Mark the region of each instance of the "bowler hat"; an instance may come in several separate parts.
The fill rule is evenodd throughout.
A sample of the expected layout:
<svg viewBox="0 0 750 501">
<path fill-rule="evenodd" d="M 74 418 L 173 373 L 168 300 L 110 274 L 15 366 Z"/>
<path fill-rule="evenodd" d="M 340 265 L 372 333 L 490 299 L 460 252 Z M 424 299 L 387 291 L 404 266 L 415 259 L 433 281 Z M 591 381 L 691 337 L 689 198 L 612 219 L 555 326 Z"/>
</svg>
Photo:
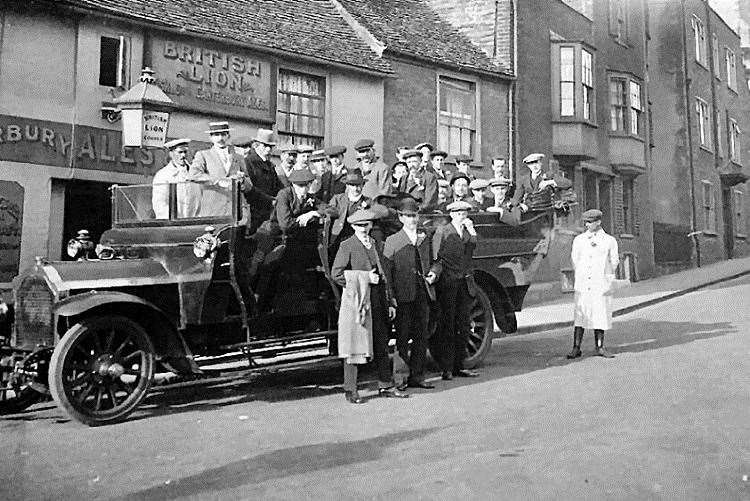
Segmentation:
<svg viewBox="0 0 750 501">
<path fill-rule="evenodd" d="M 603 214 L 601 210 L 595 209 L 589 209 L 582 214 L 583 221 L 588 222 L 592 222 L 597 220 L 601 220 Z"/>
<path fill-rule="evenodd" d="M 471 179 L 465 174 L 461 172 L 457 172 L 453 174 L 453 175 L 450 179 L 450 183 L 451 187 L 458 179 L 465 179 L 467 183 L 467 184 L 471 182 Z"/>
<path fill-rule="evenodd" d="M 435 150 L 434 149 L 434 147 L 431 143 L 427 142 L 423 142 L 418 144 L 414 147 L 415 150 L 419 150 L 424 147 L 426 147 L 431 151 Z"/>
<path fill-rule="evenodd" d="M 272 130 L 259 128 L 256 133 L 255 137 L 252 140 L 266 145 L 273 146 L 276 144 L 273 131 Z"/>
<path fill-rule="evenodd" d="M 451 212 L 456 211 L 468 211 L 473 209 L 473 205 L 463 200 L 459 200 L 451 203 L 446 206 L 446 209 Z"/>
<path fill-rule="evenodd" d="M 362 223 L 379 219 L 379 215 L 371 209 L 359 209 L 346 219 L 349 224 L 355 224 Z"/>
<path fill-rule="evenodd" d="M 413 215 L 418 213 L 419 207 L 416 200 L 411 197 L 407 197 L 402 200 L 400 206 L 398 210 L 399 214 L 409 215 Z"/>
<path fill-rule="evenodd" d="M 464 154 L 460 154 L 455 156 L 456 163 L 457 162 L 461 162 L 468 163 L 472 162 L 473 159 L 468 155 Z"/>
<path fill-rule="evenodd" d="M 211 134 L 226 132 L 234 130 L 229 127 L 228 121 L 221 121 L 217 122 L 209 122 L 209 129 L 204 132 Z"/>
<path fill-rule="evenodd" d="M 415 149 L 413 150 L 408 150 L 403 153 L 402 156 L 405 160 L 412 157 L 421 157 L 422 156 L 420 152 Z"/>
<path fill-rule="evenodd" d="M 175 139 L 164 143 L 164 148 L 171 151 L 173 149 L 179 146 L 187 146 L 190 144 L 191 140 L 187 138 L 178 138 L 180 139 Z"/>
<path fill-rule="evenodd" d="M 348 185 L 358 185 L 360 186 L 364 184 L 365 180 L 360 169 L 353 169 L 348 171 L 343 182 Z"/>
<path fill-rule="evenodd" d="M 357 152 L 365 151 L 373 147 L 375 143 L 374 140 L 370 139 L 361 139 L 355 143 L 354 148 Z"/>
<path fill-rule="evenodd" d="M 314 174 L 308 169 L 302 169 L 296 170 L 295 168 L 288 177 L 289 182 L 293 184 L 300 185 L 304 185 L 312 182 L 315 178 Z"/>
</svg>

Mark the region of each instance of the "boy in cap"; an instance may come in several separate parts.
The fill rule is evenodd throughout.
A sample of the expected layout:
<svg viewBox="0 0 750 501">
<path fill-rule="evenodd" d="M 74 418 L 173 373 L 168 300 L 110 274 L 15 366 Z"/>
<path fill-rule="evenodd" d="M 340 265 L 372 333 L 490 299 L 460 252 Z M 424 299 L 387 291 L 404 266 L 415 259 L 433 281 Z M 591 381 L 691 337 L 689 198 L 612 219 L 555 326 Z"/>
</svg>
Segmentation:
<svg viewBox="0 0 750 501">
<path fill-rule="evenodd" d="M 300 170 L 309 169 L 310 165 L 310 158 L 314 151 L 314 147 L 310 145 L 306 144 L 302 144 L 297 146 L 297 155 L 296 162 L 294 166 L 294 170 Z"/>
<path fill-rule="evenodd" d="M 371 139 L 361 139 L 355 144 L 356 158 L 359 166 L 365 179 L 365 184 L 363 190 L 364 194 L 373 200 L 382 195 L 389 195 L 392 193 L 391 176 L 391 170 L 386 164 L 379 160 L 374 148 L 374 141 Z"/>
<path fill-rule="evenodd" d="M 512 204 L 511 198 L 507 195 L 511 184 L 510 180 L 505 178 L 495 178 L 490 181 L 490 190 L 493 196 L 489 203 L 485 208 L 486 211 L 498 213 L 501 221 L 507 224 L 515 226 L 520 224 L 520 209 Z"/>
<path fill-rule="evenodd" d="M 233 180 L 241 180 L 240 189 L 247 195 L 252 188 L 252 184 L 247 174 L 244 159 L 234 151 L 233 147 L 229 145 L 230 129 L 228 122 L 210 122 L 207 132 L 213 145 L 209 149 L 196 152 L 189 170 L 188 180 L 204 184 L 198 216 L 209 216 L 228 215 L 232 213 L 232 203 L 231 188 Z"/>
<path fill-rule="evenodd" d="M 280 163 L 276 165 L 275 172 L 279 180 L 284 187 L 288 187 L 292 184 L 288 180 L 289 176 L 294 169 L 298 153 L 296 145 L 286 144 L 279 149 L 280 157 Z"/>
<path fill-rule="evenodd" d="M 188 176 L 189 166 L 187 159 L 188 148 L 191 140 L 186 138 L 170 140 L 163 145 L 167 149 L 170 160 L 166 165 L 155 174 L 152 183 L 152 206 L 156 219 L 169 219 L 169 184 L 177 184 L 177 217 L 181 218 L 195 216 L 199 199 L 191 190 L 192 186 L 185 184 Z"/>
<path fill-rule="evenodd" d="M 395 382 L 400 390 L 407 386 L 428 389 L 435 387 L 425 381 L 424 370 L 426 355 L 430 305 L 435 297 L 433 286 L 440 274 L 441 266 L 433 261 L 431 239 L 425 232 L 419 230 L 419 206 L 413 198 L 409 197 L 403 200 L 398 211 L 398 217 L 403 226 L 401 230 L 386 239 L 383 253 L 386 264 L 385 268 L 394 293 L 397 306 L 395 323 L 397 340 L 393 364 Z"/>
<path fill-rule="evenodd" d="M 570 359 L 580 357 L 584 329 L 594 329 L 596 355 L 607 358 L 614 358 L 604 347 L 604 331 L 611 329 L 612 319 L 612 285 L 615 278 L 615 271 L 619 263 L 618 245 L 616 239 L 605 232 L 601 226 L 602 212 L 597 209 L 589 209 L 581 215 L 586 228 L 585 232 L 575 237 L 572 245 L 571 258 L 575 273 L 574 300 L 575 305 L 574 319 L 573 349 L 566 357 Z"/>
<path fill-rule="evenodd" d="M 472 258 L 477 242 L 477 235 L 472 222 L 468 215 L 473 206 L 468 202 L 462 200 L 450 203 L 447 207 L 451 219 L 450 223 L 438 227 L 433 238 L 433 258 L 443 268 L 437 284 L 437 298 L 440 314 L 438 325 L 439 362 L 443 380 L 450 380 L 454 377 L 476 377 L 477 373 L 464 369 L 463 363 L 466 356 L 466 346 L 470 323 L 470 309 L 473 297 L 476 293 L 473 277 Z"/>
<path fill-rule="evenodd" d="M 403 154 L 410 173 L 407 181 L 406 192 L 414 198 L 420 201 L 420 207 L 422 211 L 430 211 L 436 208 L 438 204 L 438 190 L 437 179 L 435 175 L 421 163 L 421 153 L 415 150 L 409 150 Z"/>
<path fill-rule="evenodd" d="M 558 174 L 546 173 L 542 173 L 542 161 L 546 156 L 540 153 L 533 153 L 524 157 L 523 162 L 530 171 L 522 176 L 513 196 L 514 204 L 519 205 L 523 212 L 528 212 L 529 207 L 525 202 L 528 195 L 539 192 L 546 189 L 566 189 L 572 187 L 572 182 L 568 179 Z"/>
</svg>

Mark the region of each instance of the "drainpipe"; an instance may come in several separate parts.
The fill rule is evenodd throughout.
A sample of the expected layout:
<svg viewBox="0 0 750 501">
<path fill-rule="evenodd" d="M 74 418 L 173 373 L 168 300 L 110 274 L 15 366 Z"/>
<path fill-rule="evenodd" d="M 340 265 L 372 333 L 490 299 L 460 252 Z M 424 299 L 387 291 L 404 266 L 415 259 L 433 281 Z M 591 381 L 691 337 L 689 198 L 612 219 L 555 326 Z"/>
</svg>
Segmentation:
<svg viewBox="0 0 750 501">
<path fill-rule="evenodd" d="M 692 130 L 690 86 L 690 79 L 688 73 L 687 38 L 685 0 L 681 0 L 682 50 L 682 68 L 684 83 L 684 101 L 686 113 L 686 118 L 688 149 L 689 171 L 690 178 L 691 222 L 690 220 L 691 232 L 689 235 L 692 238 L 696 257 L 696 266 L 701 267 L 700 243 L 698 237 L 701 232 L 697 231 L 696 224 L 697 217 L 696 210 L 695 179 L 695 174 L 693 149 Z"/>
</svg>

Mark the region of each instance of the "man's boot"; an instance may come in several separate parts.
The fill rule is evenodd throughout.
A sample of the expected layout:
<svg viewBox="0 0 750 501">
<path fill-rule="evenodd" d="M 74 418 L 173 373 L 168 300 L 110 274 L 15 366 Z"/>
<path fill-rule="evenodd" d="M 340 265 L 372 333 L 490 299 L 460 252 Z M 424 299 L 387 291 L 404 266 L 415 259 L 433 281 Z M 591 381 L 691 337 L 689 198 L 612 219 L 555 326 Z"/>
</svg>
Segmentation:
<svg viewBox="0 0 750 501">
<path fill-rule="evenodd" d="M 615 356 L 609 353 L 604 347 L 604 331 L 597 329 L 595 332 L 595 337 L 596 355 L 606 358 L 614 358 Z"/>
<path fill-rule="evenodd" d="M 584 332 L 584 328 L 576 326 L 574 329 L 573 342 L 573 348 L 571 352 L 567 356 L 568 359 L 574 359 L 580 357 L 582 353 L 581 350 L 581 346 Z"/>
</svg>

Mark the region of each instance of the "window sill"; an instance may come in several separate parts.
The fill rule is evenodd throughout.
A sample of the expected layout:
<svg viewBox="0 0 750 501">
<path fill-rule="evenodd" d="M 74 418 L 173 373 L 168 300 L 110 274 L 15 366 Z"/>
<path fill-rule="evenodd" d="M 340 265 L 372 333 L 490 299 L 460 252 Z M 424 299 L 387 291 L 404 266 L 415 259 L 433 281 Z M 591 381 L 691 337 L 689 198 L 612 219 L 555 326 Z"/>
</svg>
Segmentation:
<svg viewBox="0 0 750 501">
<path fill-rule="evenodd" d="M 704 151 L 708 153 L 713 154 L 713 150 L 712 150 L 708 147 L 704 145 L 700 145 L 699 148 Z"/>
<path fill-rule="evenodd" d="M 711 230 L 702 230 L 702 232 L 701 232 L 704 236 L 713 237 L 718 237 L 719 235 L 715 231 Z"/>
<path fill-rule="evenodd" d="M 735 234 L 735 239 L 743 240 L 747 240 L 748 236 L 744 234 Z"/>
<path fill-rule="evenodd" d="M 709 71 L 708 67 L 706 66 L 704 62 L 700 61 L 699 59 L 695 59 L 695 63 L 696 62 L 698 66 L 707 71 Z"/>
<path fill-rule="evenodd" d="M 571 123 L 578 124 L 582 124 L 594 128 L 598 128 L 598 126 L 595 122 L 577 117 L 557 117 L 550 122 L 553 123 L 567 124 Z"/>
<path fill-rule="evenodd" d="M 627 233 L 623 233 L 618 236 L 622 239 L 631 240 L 635 239 L 635 235 L 633 234 Z"/>
<path fill-rule="evenodd" d="M 733 165 L 737 167 L 742 168 L 742 164 L 737 161 L 733 160 L 730 160 L 730 161 Z"/>
<path fill-rule="evenodd" d="M 609 130 L 609 136 L 612 137 L 631 139 L 641 142 L 645 143 L 645 139 L 643 137 L 636 135 L 623 131 L 613 131 Z"/>
</svg>

